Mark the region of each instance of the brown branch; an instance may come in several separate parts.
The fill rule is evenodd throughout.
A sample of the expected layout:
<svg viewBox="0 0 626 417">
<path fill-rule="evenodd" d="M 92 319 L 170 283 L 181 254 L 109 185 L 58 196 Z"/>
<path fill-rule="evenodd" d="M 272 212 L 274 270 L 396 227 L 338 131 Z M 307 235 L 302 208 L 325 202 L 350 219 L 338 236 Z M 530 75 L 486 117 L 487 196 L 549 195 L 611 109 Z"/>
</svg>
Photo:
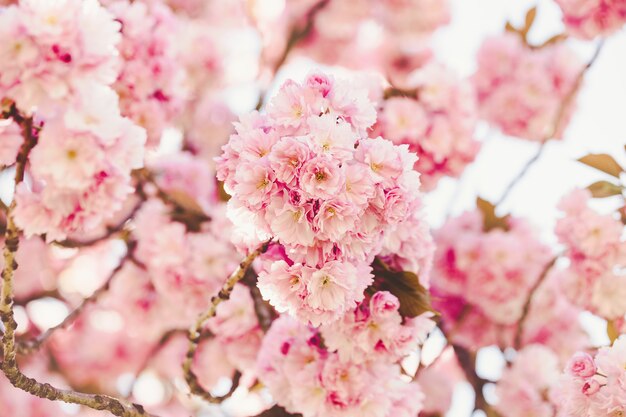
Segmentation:
<svg viewBox="0 0 626 417">
<path fill-rule="evenodd" d="M 527 298 L 523 306 L 522 314 L 518 322 L 514 338 L 513 346 L 517 351 L 521 348 L 525 322 L 528 316 L 532 302 L 533 296 L 544 281 L 552 267 L 555 265 L 560 255 L 557 255 L 545 266 L 540 275 L 529 291 Z"/>
<path fill-rule="evenodd" d="M 281 55 L 275 63 L 272 69 L 272 75 L 275 75 L 285 63 L 289 55 L 296 45 L 310 34 L 313 29 L 316 15 L 331 1 L 329 0 L 320 0 L 318 3 L 311 7 L 311 8 L 306 15 L 305 20 L 305 24 L 301 27 L 294 27 L 292 29 L 285 47 Z M 266 100 L 267 91 L 262 91 L 259 96 L 259 99 L 255 108 L 256 110 L 260 110 Z"/>
<path fill-rule="evenodd" d="M 248 287 L 253 300 L 255 313 L 260 327 L 264 333 L 268 331 L 273 321 L 276 317 L 276 313 L 270 304 L 264 300 L 257 285 L 257 274 L 250 270 L 248 270 L 244 277 L 242 282 Z"/>
<path fill-rule="evenodd" d="M 166 331 L 152 348 L 149 353 L 145 358 L 141 365 L 136 372 L 134 379 L 128 391 L 128 396 L 131 396 L 133 392 L 137 382 L 139 376 L 147 369 L 150 364 L 152 360 L 167 343 L 175 336 L 179 334 L 184 334 L 188 331 L 184 329 L 171 329 Z"/>
<path fill-rule="evenodd" d="M 211 298 L 209 307 L 205 312 L 200 315 L 196 321 L 191 327 L 188 334 L 189 344 L 187 353 L 183 363 L 183 370 L 184 376 L 192 394 L 196 395 L 211 403 L 219 403 L 223 401 L 223 398 L 215 397 L 202 387 L 192 369 L 193 362 L 201 337 L 201 332 L 206 322 L 216 314 L 217 306 L 222 302 L 229 299 L 231 293 L 234 287 L 239 281 L 243 279 L 252 262 L 260 255 L 266 251 L 269 245 L 270 241 L 266 241 L 260 245 L 257 249 L 248 255 L 226 281 L 217 295 Z"/>
<path fill-rule="evenodd" d="M 465 375 L 467 380 L 471 385 L 475 392 L 475 410 L 481 410 L 485 413 L 487 417 L 499 417 L 499 415 L 487 401 L 484 396 L 483 389 L 486 384 L 490 382 L 478 376 L 475 369 L 475 354 L 458 345 L 453 345 L 454 350 L 459 363 Z"/>
<path fill-rule="evenodd" d="M 566 112 L 569 106 L 575 97 L 587 72 L 597 60 L 604 45 L 604 40 L 601 40 L 598 44 L 592 57 L 579 73 L 571 89 L 564 98 L 559 107 L 551 130 L 541 141 L 538 149 L 533 157 L 526 163 L 522 169 L 513 179 L 505 189 L 501 197 L 495 204 L 497 206 L 503 203 L 517 184 L 518 184 L 528 171 L 537 161 L 543 153 L 546 143 L 556 135 L 562 122 Z"/>
<path fill-rule="evenodd" d="M 151 417 L 140 405 L 133 404 L 104 395 L 90 394 L 56 388 L 49 384 L 39 382 L 24 375 L 20 370 L 16 360 L 17 350 L 15 335 L 17 324 L 14 317 L 13 304 L 13 281 L 14 273 L 18 266 L 15 257 L 19 244 L 19 236 L 20 232 L 14 221 L 13 214 L 16 205 L 15 198 L 9 207 L 7 214 L 7 225 L 5 233 L 4 257 L 5 265 L 2 271 L 2 285 L 0 293 L 0 317 L 5 329 L 2 339 L 3 357 L 1 368 L 8 380 L 13 386 L 38 397 L 51 400 L 57 400 L 82 405 L 98 410 L 106 410 L 120 417 Z M 23 181 L 25 169 L 30 151 L 36 145 L 36 136 L 33 129 L 32 118 L 27 118 L 21 123 L 25 140 L 17 156 L 15 179 L 16 186 Z"/>
<path fill-rule="evenodd" d="M 119 233 L 124 231 L 127 224 L 136 214 L 142 206 L 146 199 L 142 198 L 140 200 L 124 218 L 124 219 L 119 222 L 115 225 L 107 226 L 106 231 L 103 235 L 92 238 L 93 239 L 84 240 L 66 239 L 62 241 L 55 241 L 54 244 L 68 248 L 79 248 L 88 247 L 108 239 Z"/>
<path fill-rule="evenodd" d="M 120 262 L 119 264 L 110 274 L 103 285 L 86 298 L 57 325 L 50 328 L 33 339 L 20 341 L 18 343 L 18 353 L 25 355 L 29 354 L 37 350 L 58 330 L 68 328 L 84 310 L 88 305 L 95 302 L 105 293 L 109 290 L 112 281 L 115 275 L 122 269 L 129 257 L 128 253 Z"/>
</svg>

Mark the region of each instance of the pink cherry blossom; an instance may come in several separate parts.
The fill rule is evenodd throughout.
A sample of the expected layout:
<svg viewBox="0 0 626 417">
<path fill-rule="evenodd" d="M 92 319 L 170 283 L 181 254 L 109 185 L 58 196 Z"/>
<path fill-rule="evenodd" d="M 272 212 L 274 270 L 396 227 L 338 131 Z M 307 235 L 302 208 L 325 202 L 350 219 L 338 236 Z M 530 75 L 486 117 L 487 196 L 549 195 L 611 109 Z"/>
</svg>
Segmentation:
<svg viewBox="0 0 626 417">
<path fill-rule="evenodd" d="M 609 35 L 616 31 L 626 23 L 626 3 L 622 0 L 595 0 L 591 1 L 571 0 L 555 0 L 563 12 L 563 20 L 569 32 L 578 37 L 584 39 L 590 39 L 598 35 L 603 36 Z"/>
<path fill-rule="evenodd" d="M 478 68 L 473 79 L 476 87 L 480 114 L 487 121 L 501 130 L 504 134 L 535 141 L 543 141 L 554 138 L 561 138 L 574 110 L 575 99 L 570 101 L 560 116 L 560 108 L 565 97 L 572 94 L 579 73 L 582 67 L 580 60 L 565 44 L 559 43 L 534 50 L 525 45 L 517 34 L 506 33 L 499 36 L 487 38 L 478 52 Z"/>
</svg>

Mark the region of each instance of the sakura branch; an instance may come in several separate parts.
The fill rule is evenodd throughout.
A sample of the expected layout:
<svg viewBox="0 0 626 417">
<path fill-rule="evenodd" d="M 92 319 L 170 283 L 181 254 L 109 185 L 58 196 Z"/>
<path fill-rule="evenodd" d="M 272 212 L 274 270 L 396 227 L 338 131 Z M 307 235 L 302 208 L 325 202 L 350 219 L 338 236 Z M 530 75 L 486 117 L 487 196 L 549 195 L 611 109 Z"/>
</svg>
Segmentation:
<svg viewBox="0 0 626 417">
<path fill-rule="evenodd" d="M 187 352 L 183 364 L 183 368 L 184 376 L 192 394 L 196 395 L 211 403 L 221 403 L 225 398 L 221 398 L 215 397 L 201 386 L 192 368 L 194 358 L 200 341 L 202 329 L 208 320 L 216 315 L 218 305 L 229 299 L 231 293 L 237 283 L 243 279 L 254 260 L 268 249 L 270 241 L 266 241 L 242 260 L 238 267 L 225 282 L 222 288 L 217 295 L 211 298 L 209 308 L 203 313 L 198 318 L 189 331 L 188 336 L 189 343 Z M 233 387 L 237 387 L 238 377 L 236 382 L 233 378 Z"/>
<path fill-rule="evenodd" d="M 496 206 L 500 205 L 504 202 L 515 187 L 523 178 L 534 164 L 538 161 L 545 149 L 545 144 L 557 135 L 562 128 L 564 120 L 578 92 L 586 74 L 597 60 L 604 46 L 604 39 L 599 41 L 591 58 L 578 74 L 570 90 L 561 102 L 557 110 L 555 119 L 550 132 L 541 139 L 539 146 L 535 154 L 527 162 L 520 171 L 511 181 L 507 186 L 500 198 L 496 201 Z"/>
<path fill-rule="evenodd" d="M 290 54 L 297 44 L 308 36 L 313 29 L 316 15 L 331 1 L 329 0 L 319 0 L 307 13 L 304 19 L 304 24 L 301 26 L 296 25 L 292 28 L 284 49 L 282 53 L 272 66 L 271 73 L 272 77 L 276 75 L 280 69 L 285 63 Z M 266 100 L 266 93 L 268 92 L 262 90 L 259 95 L 259 99 L 256 106 L 256 110 L 260 110 L 263 106 Z"/>
<path fill-rule="evenodd" d="M 3 356 L 2 371 L 12 385 L 35 396 L 53 401 L 59 400 L 65 402 L 83 405 L 98 410 L 106 410 L 120 417 L 147 417 L 152 416 L 139 405 L 126 402 L 106 395 L 90 394 L 56 388 L 47 383 L 41 383 L 24 375 L 19 369 L 16 358 L 18 351 L 15 336 L 17 324 L 14 318 L 13 305 L 13 279 L 14 273 L 18 266 L 15 257 L 20 241 L 20 231 L 13 219 L 13 211 L 17 204 L 14 198 L 7 213 L 7 225 L 5 233 L 4 258 L 5 266 L 2 272 L 2 288 L 0 294 L 0 318 L 5 330 L 2 339 Z M 19 185 L 24 179 L 25 170 L 30 152 L 37 143 L 37 138 L 33 126 L 32 118 L 27 118 L 21 124 L 23 130 L 24 140 L 16 160 L 15 186 Z"/>
<path fill-rule="evenodd" d="M 538 289 L 545 280 L 551 270 L 559 259 L 559 255 L 556 255 L 551 261 L 547 263 L 545 267 L 529 291 L 525 302 L 523 306 L 521 317 L 519 318 L 514 338 L 513 346 L 516 350 L 520 350 L 522 346 L 522 340 L 524 333 L 524 326 L 532 304 L 533 297 Z"/>
<path fill-rule="evenodd" d="M 33 339 L 21 341 L 18 344 L 18 353 L 23 354 L 30 354 L 37 350 L 58 330 L 66 329 L 79 317 L 86 307 L 95 302 L 105 293 L 109 290 L 111 282 L 120 270 L 124 267 L 125 263 L 129 260 L 131 255 L 128 254 L 123 257 L 118 265 L 110 274 L 103 285 L 86 298 L 73 310 L 65 317 L 61 323 L 48 329 Z"/>
</svg>

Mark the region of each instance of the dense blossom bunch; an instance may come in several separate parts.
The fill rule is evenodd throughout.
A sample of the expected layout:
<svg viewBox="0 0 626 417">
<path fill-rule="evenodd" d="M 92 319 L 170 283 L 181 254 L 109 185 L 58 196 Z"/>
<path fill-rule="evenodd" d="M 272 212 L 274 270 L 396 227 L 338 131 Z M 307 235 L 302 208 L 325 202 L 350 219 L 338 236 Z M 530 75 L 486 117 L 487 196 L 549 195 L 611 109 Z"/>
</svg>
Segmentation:
<svg viewBox="0 0 626 417">
<path fill-rule="evenodd" d="M 321 334 L 316 330 L 299 323 L 285 315 L 275 321 L 263 342 L 258 361 L 259 376 L 277 402 L 291 412 L 300 413 L 305 417 L 324 416 L 415 416 L 421 409 L 423 397 L 419 385 L 402 379 L 399 365 L 394 363 L 425 337 L 432 324 L 429 319 L 419 318 L 401 325 L 397 299 L 388 293 L 375 293 L 368 304 L 362 304 L 346 316 L 354 315 L 354 319 L 348 318 L 342 323 L 323 328 Z M 390 323 L 397 333 L 393 336 L 383 334 L 389 330 L 383 325 Z M 344 330 L 351 332 L 361 343 L 356 340 L 345 340 Z"/>
<path fill-rule="evenodd" d="M 140 1 L 128 2 L 124 0 L 112 4 L 109 8 L 122 24 L 122 40 L 119 46 L 120 54 L 123 61 L 122 70 L 114 86 L 120 97 L 120 103 L 123 114 L 147 129 L 149 143 L 158 143 L 164 128 L 168 127 L 181 113 L 186 99 L 185 70 L 177 60 L 176 37 L 179 30 L 179 23 L 168 7 L 156 3 L 149 5 Z"/>
<path fill-rule="evenodd" d="M 416 153 L 419 158 L 414 168 L 421 174 L 421 179 L 426 189 L 432 189 L 442 176 L 459 176 L 467 164 L 471 163 L 479 150 L 479 144 L 473 137 L 477 116 L 474 92 L 471 85 L 458 79 L 451 71 L 436 63 L 431 63 L 411 73 L 405 87 L 410 91 L 415 90 L 415 97 L 406 96 L 392 97 L 382 102 L 375 132 L 397 144 L 408 144 L 411 151 Z"/>
<path fill-rule="evenodd" d="M 626 414 L 626 337 L 622 336 L 615 341 L 612 347 L 601 347 L 595 357 L 583 352 L 578 353 L 571 358 L 567 366 L 559 387 L 557 397 L 562 405 L 559 416 L 578 417 L 620 417 Z"/>
<path fill-rule="evenodd" d="M 136 227 L 134 234 L 138 242 L 136 253 L 137 259 L 144 263 L 150 275 L 150 278 L 158 293 L 181 307 L 179 317 L 183 323 L 187 323 L 203 310 L 207 300 L 218 291 L 224 281 L 236 266 L 239 259 L 233 246 L 227 241 L 229 226 L 224 215 L 217 210 L 213 213 L 214 220 L 202 226 L 201 230 L 188 234 L 185 224 L 171 220 L 168 207 L 159 200 L 153 199 L 144 204 L 136 217 Z"/>
<path fill-rule="evenodd" d="M 64 239 L 68 234 L 91 231 L 121 208 L 126 198 L 132 192 L 130 172 L 143 164 L 144 131 L 120 115 L 117 94 L 108 86 L 115 80 L 119 66 L 116 46 L 120 39 L 119 24 L 112 15 L 95 1 L 70 0 L 47 2 L 24 0 L 0 12 L 0 30 L 7 40 L 0 48 L 0 98 L 15 101 L 17 109 L 29 117 L 35 112 L 34 122 L 23 129 L 23 134 L 38 142 L 30 154 L 30 184 L 21 183 L 16 191 L 17 210 L 14 219 L 27 236 L 45 233 L 48 240 Z M 15 136 L 16 127 L 3 120 L 2 133 L 5 163 L 13 163 L 20 142 Z"/>
<path fill-rule="evenodd" d="M 569 267 L 561 272 L 562 290 L 574 303 L 607 319 L 617 319 L 626 315 L 626 275 L 623 270 L 626 263 L 626 242 L 624 238 L 624 224 L 617 218 L 610 214 L 599 214 L 588 206 L 591 195 L 589 191 L 579 189 L 572 192 L 562 199 L 559 207 L 565 214 L 557 223 L 555 231 L 561 243 L 565 245 L 567 255 L 570 261 Z"/>
<path fill-rule="evenodd" d="M 71 98 L 77 86 L 94 83 L 109 85 L 115 81 L 119 65 L 116 46 L 120 39 L 120 24 L 95 0 L 67 0 L 53 1 L 23 0 L 17 5 L 9 6 L 0 13 L 0 35 L 5 40 L 0 47 L 0 97 L 13 99 L 20 110 L 29 113 L 36 107 L 39 113 L 54 111 L 58 103 Z"/>
<path fill-rule="evenodd" d="M 385 234 L 382 250 L 378 256 L 388 265 L 393 269 L 399 271 L 409 271 L 418 275 L 421 285 L 428 287 L 430 279 L 430 275 L 435 248 L 434 242 L 424 215 L 421 211 L 415 208 L 409 218 L 402 223 L 401 227 L 396 228 L 393 232 Z"/>
<path fill-rule="evenodd" d="M 472 348 L 494 344 L 512 346 L 517 321 L 521 316 L 530 291 L 543 272 L 550 258 L 550 251 L 538 238 L 530 225 L 522 219 L 507 218 L 508 230 L 496 228 L 485 233 L 483 215 L 478 211 L 472 211 L 450 220 L 435 234 L 436 251 L 431 283 L 434 307 L 442 313 L 445 329 L 451 333 L 450 337 L 458 343 Z M 558 352 L 571 353 L 571 346 L 581 347 L 586 341 L 576 321 L 578 310 L 566 302 L 551 278 L 540 290 L 531 307 L 522 341 L 526 343 L 540 343 L 549 345 Z M 546 323 L 546 315 L 552 318 Z"/>
<path fill-rule="evenodd" d="M 532 50 L 517 34 L 507 32 L 499 36 L 488 38 L 481 47 L 477 56 L 478 69 L 473 79 L 476 86 L 480 113 L 484 119 L 496 126 L 505 134 L 535 141 L 543 141 L 553 138 L 560 138 L 568 124 L 574 109 L 574 100 L 566 101 L 568 96 L 573 94 L 582 65 L 578 57 L 563 42 Z M 566 106 L 562 112 L 560 108 Z"/>
<path fill-rule="evenodd" d="M 609 35 L 622 27 L 626 21 L 626 1 L 622 0 L 556 0 L 563 12 L 563 20 L 569 32 L 578 37 L 585 39 L 591 39 L 598 35 L 603 36 Z"/>
<path fill-rule="evenodd" d="M 348 82 L 340 83 L 323 74 L 313 74 L 302 85 L 288 80 L 269 104 L 267 115 L 252 113 L 242 119 L 218 163 L 218 179 L 225 181 L 225 189 L 233 196 L 229 203 L 230 216 L 239 228 L 248 227 L 261 241 L 273 237 L 285 248 L 284 259 L 276 260 L 259 275 L 259 288 L 275 307 L 316 325 L 337 319 L 363 298 L 363 290 L 372 282 L 369 264 L 382 248 L 383 238 L 408 219 L 420 207 L 419 174 L 412 169 L 416 159 L 406 145 L 396 145 L 382 138 L 370 139 L 364 133 L 375 121 L 376 113 L 364 90 L 353 88 Z"/>
<path fill-rule="evenodd" d="M 437 246 L 432 284 L 445 293 L 455 296 L 464 296 L 474 307 L 483 311 L 491 320 L 505 325 L 515 323 L 519 318 L 529 290 L 537 280 L 550 258 L 549 248 L 541 243 L 532 227 L 524 219 L 512 218 L 507 219 L 509 230 L 497 228 L 485 232 L 483 216 L 479 210 L 465 213 L 448 221 L 442 228 L 435 233 L 435 241 Z"/>
<path fill-rule="evenodd" d="M 530 345 L 518 352 L 511 367 L 506 369 L 496 386 L 496 393 L 498 397 L 496 408 L 499 414 L 504 417 L 525 417 L 529 416 L 540 417 L 553 417 L 555 412 L 555 405 L 550 398 L 551 390 L 559 383 L 560 369 L 558 357 L 549 349 L 541 345 Z"/>
<path fill-rule="evenodd" d="M 34 234 L 45 234 L 48 240 L 63 239 L 68 235 L 93 230 L 122 207 L 128 195 L 134 191 L 131 185 L 131 170 L 143 166 L 143 147 L 146 139 L 144 130 L 119 115 L 116 94 L 106 86 L 82 86 L 74 102 L 63 114 L 48 118 L 38 134 L 38 142 L 30 154 L 32 184 L 21 183 L 16 190 L 17 210 L 15 214 L 16 221 L 28 237 Z"/>
<path fill-rule="evenodd" d="M 410 353 L 417 346 L 424 342 L 423 338 L 436 324 L 425 315 L 414 318 L 403 319 L 398 312 L 399 302 L 397 298 L 388 292 L 382 291 L 374 294 L 369 301 L 359 303 L 354 311 L 346 313 L 343 318 L 320 328 L 321 334 L 328 349 L 337 352 L 341 360 L 359 363 L 371 360 L 384 360 L 394 362 L 399 360 Z"/>
</svg>

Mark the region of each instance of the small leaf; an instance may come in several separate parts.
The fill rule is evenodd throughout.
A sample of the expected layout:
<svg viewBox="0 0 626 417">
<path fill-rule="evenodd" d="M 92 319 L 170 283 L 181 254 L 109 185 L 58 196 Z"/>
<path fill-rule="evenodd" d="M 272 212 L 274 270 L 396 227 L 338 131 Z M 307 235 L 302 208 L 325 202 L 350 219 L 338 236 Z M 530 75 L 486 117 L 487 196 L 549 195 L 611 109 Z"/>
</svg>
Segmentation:
<svg viewBox="0 0 626 417">
<path fill-rule="evenodd" d="M 563 33 L 561 33 L 555 35 L 548 39 L 542 44 L 538 46 L 540 48 L 559 43 L 566 40 L 568 38 L 567 34 Z"/>
<path fill-rule="evenodd" d="M 619 336 L 619 332 L 616 323 L 613 321 L 609 320 L 608 322 L 607 320 L 607 334 L 610 340 L 610 341 L 612 345 Z"/>
<path fill-rule="evenodd" d="M 415 317 L 427 312 L 431 312 L 436 313 L 432 307 L 428 290 L 420 284 L 418 276 L 412 272 L 404 271 L 393 271 L 382 261 L 377 258 L 374 262 L 374 275 L 383 278 L 378 290 L 388 291 L 398 298 L 400 305 L 399 313 L 404 317 Z"/>
<path fill-rule="evenodd" d="M 507 21 L 505 25 L 505 31 L 508 32 L 519 33 L 519 30 L 515 27 L 508 21 Z"/>
<path fill-rule="evenodd" d="M 618 178 L 624 170 L 617 162 L 614 158 L 607 154 L 589 154 L 577 160 L 584 164 Z"/>
<path fill-rule="evenodd" d="M 536 17 L 537 13 L 537 8 L 536 6 L 532 8 L 526 13 L 525 20 L 525 24 L 524 28 L 522 32 L 525 35 L 523 36 L 527 35 L 530 30 L 531 29 Z"/>
<path fill-rule="evenodd" d="M 591 193 L 594 198 L 604 198 L 618 195 L 622 195 L 622 187 L 616 184 L 606 181 L 598 181 L 586 187 Z"/>
<path fill-rule="evenodd" d="M 501 229 L 507 231 L 509 230 L 509 225 L 508 223 L 509 215 L 501 217 L 497 216 L 495 212 L 496 208 L 494 204 L 493 204 L 488 201 L 478 197 L 476 201 L 476 205 L 483 215 L 483 229 L 486 233 L 494 229 Z"/>
</svg>

